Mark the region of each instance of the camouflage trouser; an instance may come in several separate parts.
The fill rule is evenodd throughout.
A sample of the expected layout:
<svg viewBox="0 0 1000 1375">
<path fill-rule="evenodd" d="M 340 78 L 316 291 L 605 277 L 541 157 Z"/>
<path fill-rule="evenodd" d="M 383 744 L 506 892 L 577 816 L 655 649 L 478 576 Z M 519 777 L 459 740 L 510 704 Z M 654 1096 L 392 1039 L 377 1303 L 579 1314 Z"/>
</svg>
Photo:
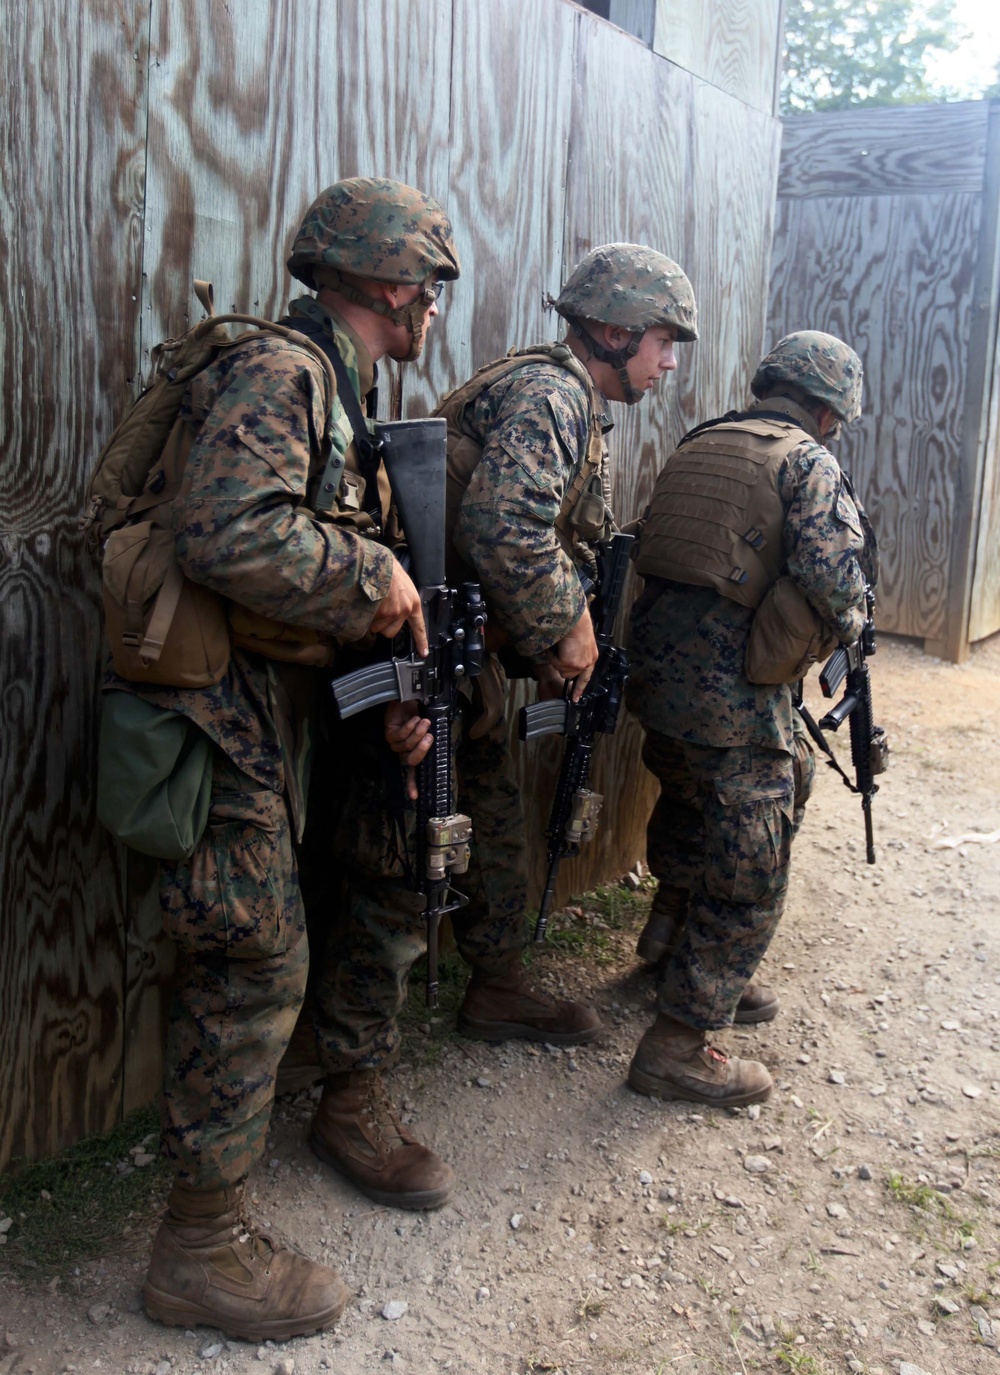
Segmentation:
<svg viewBox="0 0 1000 1375">
<path fill-rule="evenodd" d="M 182 1181 L 210 1189 L 239 1181 L 262 1152 L 271 1111 L 276 1069 L 295 1024 L 305 986 L 308 957 L 305 922 L 284 798 L 259 786 L 217 750 L 214 764 L 211 812 L 205 834 L 190 859 L 161 864 L 161 902 L 165 930 L 179 948 L 176 981 L 169 1016 L 163 1091 L 163 1150 Z"/>
<path fill-rule="evenodd" d="M 342 760 L 349 753 L 350 792 L 341 811 L 334 846 L 326 845 L 344 879 L 336 907 L 316 912 L 316 903 L 332 896 L 320 883 L 309 882 L 305 890 L 311 930 L 320 930 L 325 947 L 320 976 L 311 982 L 320 1059 L 326 1072 L 391 1065 L 398 1058 L 400 1039 L 396 1019 L 405 1002 L 409 969 L 427 947 L 422 897 L 411 891 L 399 853 L 398 830 L 387 798 L 399 765 L 387 760 L 380 732 L 363 740 L 352 722 L 351 740 L 338 737 L 333 752 Z M 526 947 L 527 864 L 523 812 L 509 752 L 507 723 L 503 720 L 479 740 L 471 739 L 456 722 L 457 807 L 470 816 L 474 827 L 470 869 L 455 884 L 470 900 L 467 907 L 451 915 L 457 947 L 468 964 L 483 970 L 502 967 Z M 310 799 L 310 832 L 306 838 L 310 871 L 316 870 L 317 831 L 324 811 L 313 806 L 315 790 Z M 405 819 L 412 843 L 412 808 Z"/>
<path fill-rule="evenodd" d="M 814 764 L 807 738 L 796 735 L 796 758 L 781 751 L 752 746 L 717 748 L 695 745 L 647 731 L 642 760 L 660 781 L 661 793 L 647 827 L 647 850 L 650 869 L 664 887 L 689 893 L 677 940 L 667 956 L 657 1000 L 660 1012 L 699 1029 L 717 1029 L 730 1024 L 743 991 L 766 952 L 781 917 L 787 886 L 791 841 L 813 782 Z"/>
</svg>

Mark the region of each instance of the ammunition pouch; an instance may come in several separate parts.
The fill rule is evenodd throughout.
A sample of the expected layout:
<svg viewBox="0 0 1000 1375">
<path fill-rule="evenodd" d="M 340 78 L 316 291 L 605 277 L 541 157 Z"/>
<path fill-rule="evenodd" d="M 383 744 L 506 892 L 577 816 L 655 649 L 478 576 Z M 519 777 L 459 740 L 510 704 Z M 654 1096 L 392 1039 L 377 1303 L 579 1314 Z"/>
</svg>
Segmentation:
<svg viewBox="0 0 1000 1375">
<path fill-rule="evenodd" d="M 791 683 L 803 677 L 815 663 L 825 660 L 837 646 L 837 637 L 825 624 L 796 583 L 789 576 L 781 576 L 767 591 L 754 615 L 745 657 L 745 673 L 750 683 L 761 684 Z"/>
</svg>

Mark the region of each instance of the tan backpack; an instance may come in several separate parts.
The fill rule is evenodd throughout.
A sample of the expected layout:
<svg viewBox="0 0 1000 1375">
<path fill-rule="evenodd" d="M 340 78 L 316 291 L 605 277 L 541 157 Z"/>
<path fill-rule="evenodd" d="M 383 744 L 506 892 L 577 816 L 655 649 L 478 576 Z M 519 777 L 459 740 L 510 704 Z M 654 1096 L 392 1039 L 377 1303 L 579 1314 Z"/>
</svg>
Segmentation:
<svg viewBox="0 0 1000 1375">
<path fill-rule="evenodd" d="M 247 331 L 233 338 L 224 326 L 235 322 L 275 335 L 310 353 L 323 367 L 328 382 L 327 407 L 336 395 L 336 380 L 329 359 L 311 339 L 278 323 L 240 314 L 215 316 L 212 284 L 196 280 L 193 288 L 208 317 L 178 338 L 165 340 L 152 350 L 153 372 L 151 381 L 99 455 L 88 489 L 88 513 L 83 524 L 100 563 L 106 628 L 116 673 L 128 681 L 189 688 L 206 687 L 222 680 L 230 659 L 230 636 L 225 602 L 218 594 L 185 578 L 176 559 L 170 508 L 179 491 L 194 435 L 178 414 L 190 381 L 224 352 L 258 336 Z"/>
</svg>

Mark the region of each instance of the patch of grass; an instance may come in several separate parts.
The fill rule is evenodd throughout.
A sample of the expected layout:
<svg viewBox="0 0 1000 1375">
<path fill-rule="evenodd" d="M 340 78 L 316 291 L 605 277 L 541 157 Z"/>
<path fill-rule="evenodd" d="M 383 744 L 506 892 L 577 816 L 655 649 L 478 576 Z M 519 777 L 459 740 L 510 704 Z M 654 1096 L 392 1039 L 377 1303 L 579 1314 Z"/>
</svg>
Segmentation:
<svg viewBox="0 0 1000 1375">
<path fill-rule="evenodd" d="M 674 1218 L 663 1215 L 660 1220 L 661 1227 L 671 1236 L 690 1233 L 696 1235 L 710 1228 L 713 1222 L 712 1218 L 700 1218 L 694 1221 Z"/>
<path fill-rule="evenodd" d="M 0 1214 L 13 1218 L 6 1245 L 0 1253 L 0 1269 L 5 1267 L 27 1280 L 39 1281 L 69 1269 L 73 1264 L 123 1250 L 123 1237 L 145 1246 L 145 1233 L 162 1204 L 169 1186 L 169 1171 L 159 1154 L 159 1126 L 156 1108 L 145 1108 L 135 1112 L 108 1133 L 86 1139 L 47 1161 L 13 1167 L 12 1172 L 0 1177 Z M 155 1158 L 150 1165 L 132 1168 L 130 1152 L 144 1144 Z M 119 1172 L 119 1164 L 128 1167 L 128 1173 Z"/>
<path fill-rule="evenodd" d="M 955 1221 L 959 1220 L 951 1206 L 943 1195 L 929 1185 L 912 1182 L 899 1172 L 891 1171 L 888 1177 L 887 1186 L 891 1196 L 900 1203 L 923 1212 L 932 1214 Z"/>
<path fill-rule="evenodd" d="M 776 1350 L 775 1357 L 778 1364 L 798 1375 L 826 1375 L 825 1369 L 821 1363 L 814 1357 L 805 1352 L 802 1348 L 791 1343 L 784 1343 Z"/>
</svg>

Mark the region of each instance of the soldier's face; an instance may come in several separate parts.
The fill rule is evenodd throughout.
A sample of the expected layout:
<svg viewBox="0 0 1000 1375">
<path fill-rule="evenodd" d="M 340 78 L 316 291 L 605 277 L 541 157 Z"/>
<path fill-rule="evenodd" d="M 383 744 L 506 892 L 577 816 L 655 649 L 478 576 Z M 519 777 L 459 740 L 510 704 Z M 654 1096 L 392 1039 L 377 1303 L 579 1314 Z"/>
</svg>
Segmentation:
<svg viewBox="0 0 1000 1375">
<path fill-rule="evenodd" d="M 674 349 L 676 330 L 673 326 L 647 328 L 636 354 L 628 361 L 627 368 L 631 385 L 635 392 L 643 393 L 651 389 L 665 373 L 675 370 L 677 365 Z"/>
</svg>

